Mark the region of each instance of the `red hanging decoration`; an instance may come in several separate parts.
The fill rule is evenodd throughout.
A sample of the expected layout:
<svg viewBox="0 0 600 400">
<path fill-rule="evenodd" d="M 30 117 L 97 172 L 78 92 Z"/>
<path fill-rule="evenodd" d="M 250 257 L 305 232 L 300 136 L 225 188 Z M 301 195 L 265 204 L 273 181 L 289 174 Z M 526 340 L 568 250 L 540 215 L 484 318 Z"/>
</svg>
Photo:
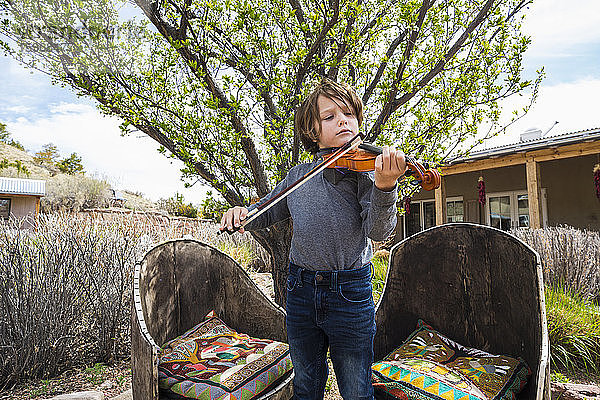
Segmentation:
<svg viewBox="0 0 600 400">
<path fill-rule="evenodd" d="M 596 195 L 599 200 L 600 200 L 600 164 L 596 164 L 593 170 L 594 176 L 594 182 L 596 191 Z"/>
<path fill-rule="evenodd" d="M 485 206 L 486 200 L 485 182 L 482 176 L 480 176 L 478 180 L 478 186 L 479 202 L 481 206 Z"/>
<path fill-rule="evenodd" d="M 408 195 L 404 200 L 404 209 L 406 214 L 410 214 L 410 209 L 411 199 Z"/>
</svg>

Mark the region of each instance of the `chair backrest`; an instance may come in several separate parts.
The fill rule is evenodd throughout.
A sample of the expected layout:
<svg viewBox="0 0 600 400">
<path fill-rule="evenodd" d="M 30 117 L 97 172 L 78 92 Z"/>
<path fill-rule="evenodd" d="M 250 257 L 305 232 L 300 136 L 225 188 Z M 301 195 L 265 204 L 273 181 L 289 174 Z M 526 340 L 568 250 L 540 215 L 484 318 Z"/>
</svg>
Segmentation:
<svg viewBox="0 0 600 400">
<path fill-rule="evenodd" d="M 544 304 L 543 278 L 538 254 L 521 240 L 503 231 L 480 225 L 458 223 L 442 225 L 421 232 L 392 247 L 386 285 L 376 311 L 377 332 L 374 344 L 376 359 L 380 359 L 400 345 L 416 327 L 419 318 L 460 344 L 492 353 L 524 358 L 532 370 L 532 377 L 518 399 L 536 399 L 549 398 L 549 347 Z"/>
<path fill-rule="evenodd" d="M 139 290 L 144 318 L 148 331 L 158 345 L 162 344 L 180 335 L 198 323 L 213 309 L 226 324 L 239 331 L 253 336 L 285 341 L 285 312 L 264 295 L 243 269 L 232 258 L 211 246 L 192 240 L 175 240 L 163 243 L 150 250 L 141 262 Z"/>
<path fill-rule="evenodd" d="M 133 291 L 132 344 L 133 393 L 135 398 L 147 400 L 158 398 L 157 376 L 157 362 L 158 347 L 170 340 L 179 336 L 201 321 L 212 309 L 230 327 L 251 336 L 271 339 L 286 342 L 285 312 L 272 301 L 266 297 L 237 262 L 227 255 L 211 246 L 194 240 L 177 239 L 162 243 L 150 250 L 136 266 Z"/>
</svg>

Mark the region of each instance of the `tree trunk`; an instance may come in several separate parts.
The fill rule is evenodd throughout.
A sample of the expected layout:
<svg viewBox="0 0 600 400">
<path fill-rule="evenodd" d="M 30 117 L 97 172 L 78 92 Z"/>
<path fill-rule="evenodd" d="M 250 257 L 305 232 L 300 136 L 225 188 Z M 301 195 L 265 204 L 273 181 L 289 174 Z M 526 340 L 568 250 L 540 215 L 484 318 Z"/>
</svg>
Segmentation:
<svg viewBox="0 0 600 400">
<path fill-rule="evenodd" d="M 291 218 L 276 224 L 266 229 L 252 232 L 255 238 L 269 253 L 271 257 L 271 264 L 274 289 L 275 302 L 285 309 L 286 299 L 286 284 L 288 272 L 289 254 L 293 229 Z"/>
</svg>

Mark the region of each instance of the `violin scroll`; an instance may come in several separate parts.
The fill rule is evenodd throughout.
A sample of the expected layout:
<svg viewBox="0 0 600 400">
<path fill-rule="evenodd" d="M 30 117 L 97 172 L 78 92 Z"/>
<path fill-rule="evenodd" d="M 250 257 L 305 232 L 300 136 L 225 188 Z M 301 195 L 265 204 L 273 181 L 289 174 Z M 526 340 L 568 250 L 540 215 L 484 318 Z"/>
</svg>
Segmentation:
<svg viewBox="0 0 600 400">
<path fill-rule="evenodd" d="M 417 181 L 423 188 L 425 190 L 429 191 L 433 190 L 437 188 L 441 185 L 441 176 L 436 169 L 430 169 L 427 163 L 425 166 L 410 157 L 406 157 L 406 163 L 408 171 L 404 175 L 413 175 Z"/>
</svg>

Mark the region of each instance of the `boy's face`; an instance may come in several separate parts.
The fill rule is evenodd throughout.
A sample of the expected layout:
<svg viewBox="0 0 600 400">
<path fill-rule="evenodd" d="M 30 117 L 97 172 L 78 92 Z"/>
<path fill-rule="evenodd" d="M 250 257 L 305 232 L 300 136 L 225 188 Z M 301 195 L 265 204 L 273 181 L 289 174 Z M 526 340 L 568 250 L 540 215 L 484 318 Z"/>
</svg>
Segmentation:
<svg viewBox="0 0 600 400">
<path fill-rule="evenodd" d="M 315 124 L 320 124 L 320 135 L 317 141 L 320 148 L 340 147 L 346 143 L 358 133 L 358 120 L 353 110 L 343 102 L 337 99 L 333 100 L 325 96 L 320 95 L 317 100 L 319 112 L 319 121 L 315 121 Z M 319 131 L 318 126 L 314 127 Z"/>
</svg>

